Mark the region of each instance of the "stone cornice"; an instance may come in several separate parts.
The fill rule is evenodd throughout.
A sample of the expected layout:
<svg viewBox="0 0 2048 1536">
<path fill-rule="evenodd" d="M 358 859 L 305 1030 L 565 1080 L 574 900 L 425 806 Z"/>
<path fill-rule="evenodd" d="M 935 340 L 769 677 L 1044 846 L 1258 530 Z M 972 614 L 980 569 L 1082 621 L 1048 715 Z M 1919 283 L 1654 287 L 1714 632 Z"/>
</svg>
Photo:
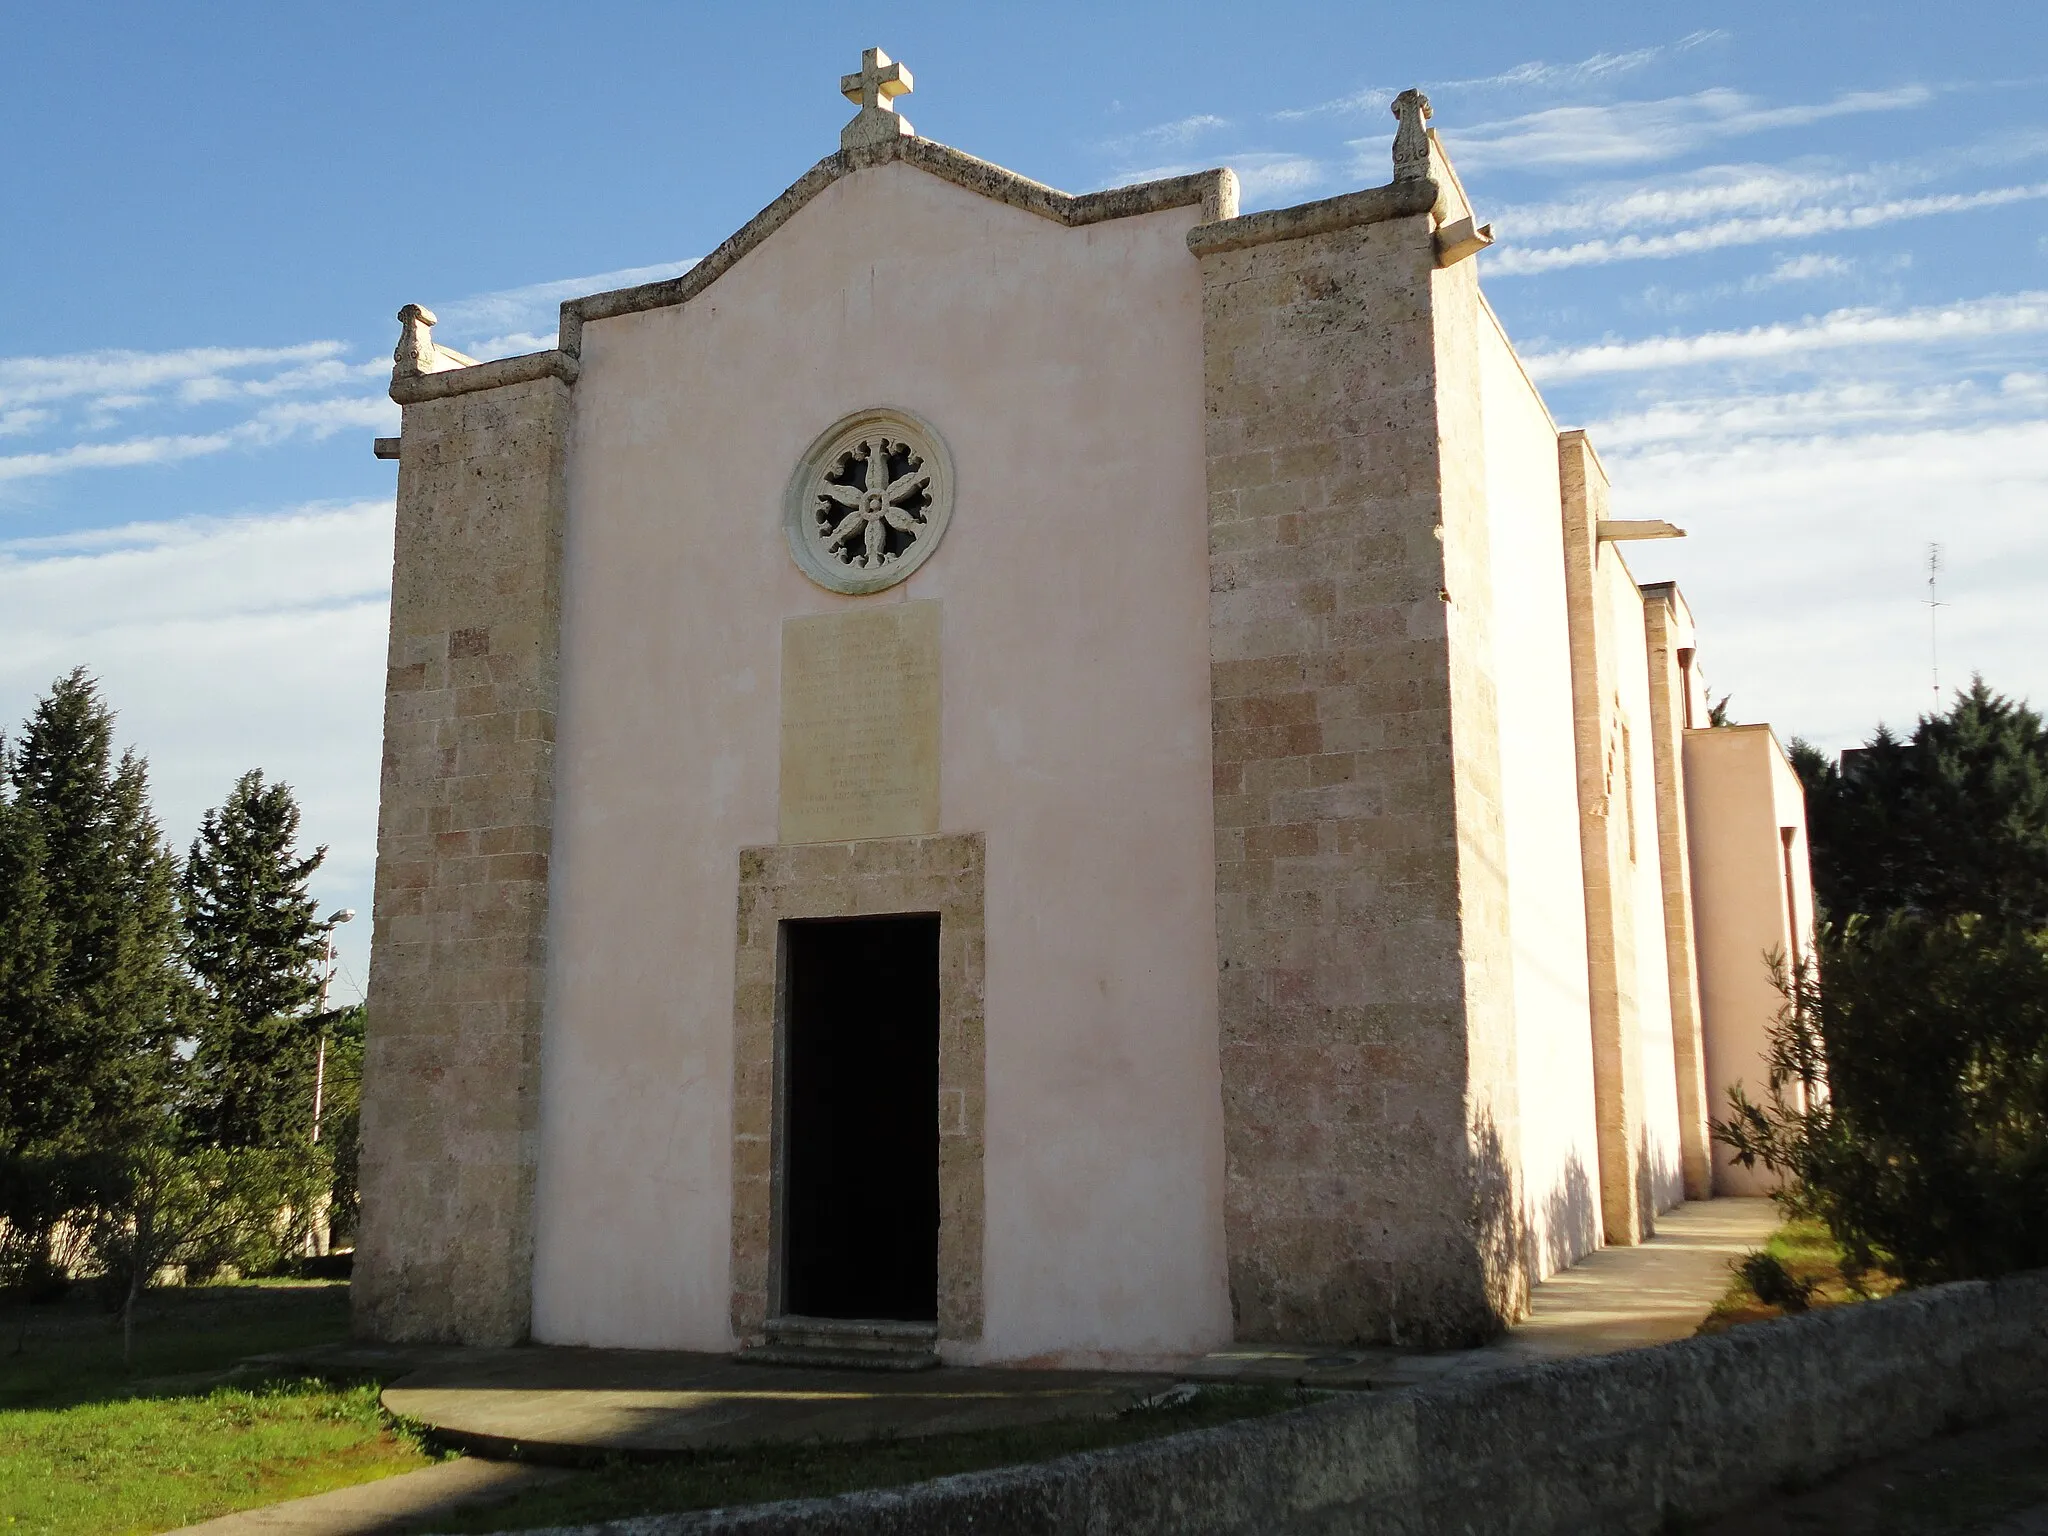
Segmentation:
<svg viewBox="0 0 2048 1536">
<path fill-rule="evenodd" d="M 1290 240 L 1432 212 L 1440 195 L 1436 182 L 1418 178 L 1395 181 L 1383 186 L 1290 207 L 1205 223 L 1190 230 L 1186 240 L 1191 251 L 1199 257 L 1277 241 Z"/>
<path fill-rule="evenodd" d="M 468 393 L 554 377 L 566 385 L 574 384 L 581 368 L 576 357 L 560 350 L 550 350 L 433 372 L 394 376 L 389 390 L 390 398 L 403 407 Z"/>
<path fill-rule="evenodd" d="M 1075 197 L 945 145 L 925 139 L 906 137 L 874 145 L 844 150 L 825 158 L 690 270 L 672 279 L 565 301 L 561 307 L 559 350 L 571 357 L 578 355 L 584 322 L 681 304 L 700 294 L 834 182 L 857 171 L 898 160 L 973 192 L 1072 228 L 1184 206 L 1200 207 L 1206 221 L 1231 220 L 1236 212 L 1238 187 L 1234 172 L 1219 168 Z"/>
</svg>

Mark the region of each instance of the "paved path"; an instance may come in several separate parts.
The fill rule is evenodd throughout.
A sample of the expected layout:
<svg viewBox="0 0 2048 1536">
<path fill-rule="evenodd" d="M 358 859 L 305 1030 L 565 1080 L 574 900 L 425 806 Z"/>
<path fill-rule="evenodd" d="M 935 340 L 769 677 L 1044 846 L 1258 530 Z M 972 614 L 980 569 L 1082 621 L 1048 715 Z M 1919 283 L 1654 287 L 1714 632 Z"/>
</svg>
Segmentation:
<svg viewBox="0 0 2048 1536">
<path fill-rule="evenodd" d="M 441 1462 L 414 1472 L 226 1516 L 185 1528 L 184 1536 L 375 1536 L 416 1529 L 419 1523 L 469 1507 L 499 1501 L 545 1482 L 572 1475 L 559 1469 L 470 1459 Z"/>
<path fill-rule="evenodd" d="M 1602 1248 L 1532 1289 L 1532 1315 L 1491 1345 L 1475 1350 L 1422 1352 L 1387 1349 L 1267 1349 L 1241 1344 L 1182 1366 L 1183 1374 L 1199 1378 L 1280 1381 L 1327 1388 L 1384 1388 L 1667 1342 L 1691 1336 L 1729 1285 L 1731 1263 L 1760 1247 L 1783 1220 L 1772 1200 L 1725 1198 L 1685 1204 L 1658 1217 L 1656 1235 L 1639 1246 Z"/>
<path fill-rule="evenodd" d="M 669 1352 L 529 1348 L 487 1352 L 418 1370 L 385 1390 L 382 1401 L 391 1412 L 431 1426 L 450 1442 L 486 1455 L 513 1453 L 575 1462 L 608 1452 L 644 1456 L 716 1446 L 917 1436 L 1017 1426 L 1061 1418 L 1110 1416 L 1174 1385 L 1171 1375 L 946 1367 L 922 1372 L 843 1371 L 743 1363 L 728 1356 Z"/>
<path fill-rule="evenodd" d="M 740 1363 L 725 1355 L 548 1348 L 493 1350 L 350 1348 L 317 1357 L 279 1357 L 275 1363 L 391 1372 L 414 1367 L 383 1393 L 386 1406 L 484 1454 L 525 1453 L 571 1460 L 612 1453 L 646 1456 L 691 1448 L 765 1442 L 923 1435 L 1113 1414 L 1188 1380 L 1294 1384 L 1323 1389 L 1371 1389 L 1657 1343 L 1690 1335 L 1727 1287 L 1730 1261 L 1760 1245 L 1779 1221 L 1767 1200 L 1718 1200 L 1684 1206 L 1659 1218 L 1657 1237 L 1638 1247 L 1602 1250 L 1535 1289 L 1530 1319 L 1484 1349 L 1422 1353 L 1389 1349 L 1233 1347 L 1210 1355 L 1149 1360 L 1144 1371 L 1061 1371 L 949 1367 L 922 1373 L 836 1372 Z M 192 1527 L 213 1536 L 367 1536 L 402 1528 L 466 1502 L 506 1495 L 526 1485 L 515 1480 L 563 1473 L 500 1462 L 467 1460 Z"/>
<path fill-rule="evenodd" d="M 385 1406 L 485 1455 L 520 1451 L 567 1460 L 610 1451 L 644 1455 L 708 1446 L 923 1435 L 1021 1425 L 1057 1418 L 1109 1416 L 1185 1380 L 1285 1383 L 1328 1389 L 1377 1388 L 1662 1342 L 1690 1335 L 1727 1287 L 1730 1262 L 1759 1245 L 1780 1222 L 1771 1201 L 1730 1199 L 1685 1205 L 1659 1218 L 1658 1235 L 1639 1247 L 1601 1250 L 1534 1289 L 1532 1317 L 1486 1349 L 1424 1353 L 1385 1349 L 1234 1347 L 1205 1356 L 1147 1360 L 1145 1371 L 1061 1371 L 955 1367 L 919 1373 L 824 1371 L 743 1363 L 724 1355 L 555 1348 L 441 1352 L 385 1391 Z"/>
</svg>

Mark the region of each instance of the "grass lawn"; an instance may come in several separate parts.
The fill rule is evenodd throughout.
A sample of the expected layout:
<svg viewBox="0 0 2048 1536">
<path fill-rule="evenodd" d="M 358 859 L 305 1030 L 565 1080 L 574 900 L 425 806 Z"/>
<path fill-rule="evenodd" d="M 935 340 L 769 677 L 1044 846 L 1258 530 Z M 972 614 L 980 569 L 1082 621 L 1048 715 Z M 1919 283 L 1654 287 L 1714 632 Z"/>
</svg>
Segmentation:
<svg viewBox="0 0 2048 1536">
<path fill-rule="evenodd" d="M 347 1288 L 339 1282 L 269 1282 L 168 1289 L 146 1297 L 138 1317 L 134 1369 L 122 1367 L 118 1317 L 105 1314 L 84 1287 L 51 1306 L 0 1306 L 0 1526 L 8 1536 L 114 1536 L 167 1530 L 213 1516 L 412 1470 L 433 1457 L 387 1425 L 373 1385 L 232 1380 L 232 1367 L 246 1355 L 338 1342 L 347 1334 Z"/>
<path fill-rule="evenodd" d="M 1768 1238 L 1763 1251 L 1776 1258 L 1795 1279 L 1811 1281 L 1816 1286 L 1809 1299 L 1809 1309 L 1833 1306 L 1893 1294 L 1901 1285 L 1894 1277 L 1875 1271 L 1861 1275 L 1863 1291 L 1849 1285 L 1840 1268 L 1843 1252 L 1822 1222 L 1800 1217 L 1787 1222 Z M 1713 1334 L 1741 1324 L 1785 1316 L 1784 1309 L 1762 1302 L 1739 1271 L 1732 1274 L 1729 1287 L 1697 1331 L 1702 1334 Z"/>
<path fill-rule="evenodd" d="M 1215 1387 L 1182 1404 L 1135 1410 L 1111 1419 L 1070 1421 L 1012 1429 L 852 1444 L 812 1444 L 698 1452 L 672 1460 L 616 1465 L 534 1490 L 501 1503 L 434 1521 L 436 1532 L 495 1532 L 896 1486 L 961 1472 L 1038 1461 L 1079 1451 L 1099 1449 L 1298 1407 L 1305 1399 L 1289 1387 Z"/>
</svg>

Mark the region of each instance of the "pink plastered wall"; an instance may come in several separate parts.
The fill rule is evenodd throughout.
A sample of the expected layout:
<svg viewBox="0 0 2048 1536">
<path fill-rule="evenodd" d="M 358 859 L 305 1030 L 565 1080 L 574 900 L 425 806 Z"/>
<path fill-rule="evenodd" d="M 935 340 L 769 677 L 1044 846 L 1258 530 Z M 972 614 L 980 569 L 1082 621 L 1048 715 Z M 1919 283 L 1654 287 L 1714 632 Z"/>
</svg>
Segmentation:
<svg viewBox="0 0 2048 1536">
<path fill-rule="evenodd" d="M 1771 979 L 1768 955 L 1790 956 L 1809 945 L 1814 917 L 1802 786 L 1771 729 L 1766 724 L 1688 730 L 1684 752 L 1709 1114 L 1718 1120 L 1729 1117 L 1729 1089 L 1740 1083 L 1751 1098 L 1761 1101 L 1767 1089 L 1768 1029 L 1783 1000 Z M 1778 1186 L 1774 1174 L 1738 1166 L 1725 1146 L 1714 1145 L 1716 1194 L 1763 1195 Z"/>
<path fill-rule="evenodd" d="M 1493 634 L 1512 955 L 1522 1192 L 1532 1280 L 1542 1278 L 1600 1245 L 1601 1222 L 1583 875 L 1579 837 L 1571 668 L 1556 429 L 1489 309 L 1478 326 L 1493 610 Z"/>
<path fill-rule="evenodd" d="M 941 831 L 986 834 L 986 1322 L 976 1359 L 1087 1358 L 1207 1349 L 1230 1337 L 1222 1229 L 1200 280 L 1183 235 L 1201 216 L 1191 207 L 1071 230 L 895 163 L 840 179 L 690 303 L 587 325 L 569 463 L 558 781 L 535 1262 L 535 1336 L 546 1342 L 720 1350 L 730 1347 L 732 1035 L 738 849 L 777 839 L 779 636 L 785 617 L 922 598 L 941 603 Z M 811 584 L 790 560 L 780 523 L 784 484 L 808 442 L 841 415 L 879 403 L 919 412 L 948 440 L 956 468 L 957 504 L 942 546 L 908 581 L 877 596 L 846 599 Z"/>
<path fill-rule="evenodd" d="M 1642 1145 L 1638 1148 L 1655 1212 L 1668 1209 L 1684 1199 L 1670 969 L 1667 951 L 1661 853 L 1657 827 L 1655 764 L 1648 642 L 1641 592 L 1615 543 L 1602 542 L 1598 572 L 1612 619 L 1618 713 L 1626 732 L 1627 804 L 1613 811 L 1628 817 L 1634 936 L 1636 1014 L 1640 1038 Z"/>
</svg>

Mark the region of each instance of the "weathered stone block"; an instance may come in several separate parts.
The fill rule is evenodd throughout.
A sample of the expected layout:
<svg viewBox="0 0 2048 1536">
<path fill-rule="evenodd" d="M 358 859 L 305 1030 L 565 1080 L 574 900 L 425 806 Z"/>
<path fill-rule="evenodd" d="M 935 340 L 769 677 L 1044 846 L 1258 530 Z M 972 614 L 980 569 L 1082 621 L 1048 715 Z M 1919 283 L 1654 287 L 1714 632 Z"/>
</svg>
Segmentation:
<svg viewBox="0 0 2048 1536">
<path fill-rule="evenodd" d="M 548 852 L 552 819 L 552 721 L 556 672 L 564 442 L 571 399 L 561 381 L 548 378 L 406 406 L 402 449 L 364 1097 L 363 1224 L 352 1293 L 358 1334 L 378 1340 L 510 1344 L 528 1331 Z"/>
<path fill-rule="evenodd" d="M 1480 929 L 1500 918 L 1498 770 L 1484 615 L 1484 503 L 1463 458 L 1476 455 L 1476 295 L 1469 276 L 1435 267 L 1429 218 L 1409 215 L 1203 255 L 1211 530 L 1211 619 L 1218 840 L 1218 917 L 1229 1266 L 1239 1336 L 1257 1339 L 1451 1341 L 1490 1333 L 1519 1304 L 1522 1282 L 1474 1213 L 1491 1170 L 1474 1115 L 1513 1126 L 1511 1026 L 1496 947 Z M 1405 1133 L 1388 1104 L 1426 1105 L 1443 1134 Z M 1466 591 L 1453 623 L 1444 589 Z"/>
</svg>

